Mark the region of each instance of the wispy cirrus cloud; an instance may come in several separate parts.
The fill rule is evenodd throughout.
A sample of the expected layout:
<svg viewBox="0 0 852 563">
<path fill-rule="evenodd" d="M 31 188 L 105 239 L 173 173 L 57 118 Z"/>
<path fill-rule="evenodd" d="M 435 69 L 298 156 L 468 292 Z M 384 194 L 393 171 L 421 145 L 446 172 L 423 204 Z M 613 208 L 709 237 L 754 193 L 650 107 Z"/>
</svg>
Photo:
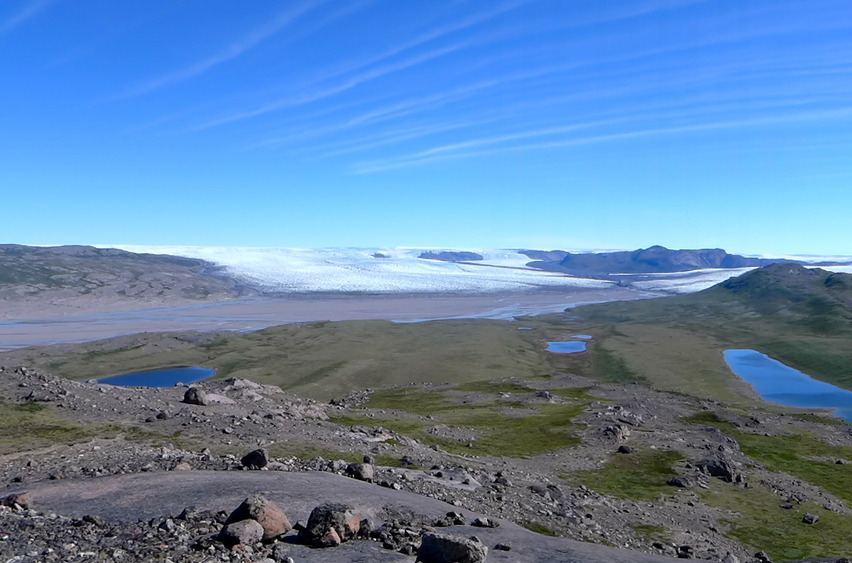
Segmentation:
<svg viewBox="0 0 852 563">
<path fill-rule="evenodd" d="M 0 34 L 7 32 L 17 27 L 32 18 L 37 16 L 49 6 L 55 2 L 55 0 L 35 0 L 24 5 L 22 9 L 0 22 Z"/>
<path fill-rule="evenodd" d="M 328 0 L 313 0 L 315 1 L 300 4 L 280 13 L 268 23 L 254 30 L 245 36 L 233 42 L 221 51 L 209 57 L 177 71 L 160 76 L 128 90 L 118 95 L 115 99 L 129 98 L 149 93 L 169 85 L 185 81 L 203 74 L 220 65 L 237 58 L 266 40 L 276 35 L 306 13 L 316 8 Z"/>
<path fill-rule="evenodd" d="M 504 142 L 509 136 L 481 139 L 464 143 L 459 143 L 454 147 L 440 147 L 381 162 L 367 163 L 355 169 L 354 174 L 364 174 L 412 167 L 441 161 L 463 159 L 505 153 L 589 145 L 617 141 L 649 137 L 718 130 L 733 129 L 839 119 L 848 119 L 852 117 L 852 107 L 844 107 L 831 110 L 804 112 L 755 118 L 712 122 L 670 127 L 642 128 L 630 131 L 574 137 L 543 142 L 523 144 L 477 150 L 466 150 L 473 147 Z M 554 131 L 559 128 L 552 128 L 548 130 L 532 131 L 511 136 L 517 139 L 554 134 L 548 131 Z M 567 126 L 566 129 L 579 129 L 593 124 L 581 124 L 577 126 Z"/>
<path fill-rule="evenodd" d="M 210 121 L 189 129 L 202 130 L 256 117 L 286 108 L 318 101 L 351 89 L 359 85 L 395 72 L 416 66 L 440 56 L 444 56 L 476 43 L 474 40 L 466 40 L 413 57 L 400 62 L 388 64 L 345 78 L 339 83 L 324 87 L 318 87 L 315 91 L 270 102 L 254 109 L 234 113 L 225 117 Z M 504 2 L 492 9 L 439 28 L 431 30 L 413 39 L 391 47 L 380 53 L 369 58 L 333 70 L 313 79 L 311 83 L 314 87 L 382 62 L 432 41 L 475 26 L 529 3 L 535 0 L 515 0 L 508 2 Z"/>
<path fill-rule="evenodd" d="M 322 147 L 314 147 L 310 150 L 321 152 L 315 158 L 322 159 L 334 156 L 359 152 L 404 141 L 411 140 L 446 132 L 482 125 L 486 123 L 495 121 L 495 119 L 481 119 L 474 121 L 467 121 L 437 124 L 386 131 L 379 134 L 350 140 L 340 143 L 336 143 Z"/>
<path fill-rule="evenodd" d="M 421 64 L 427 61 L 451 54 L 464 47 L 468 42 L 461 42 L 412 57 L 403 61 L 383 66 L 350 78 L 343 82 L 327 89 L 296 97 L 277 101 L 252 110 L 238 113 L 192 127 L 189 131 L 197 131 L 251 118 L 285 108 L 304 104 L 323 99 L 350 89 L 362 83 Z"/>
</svg>

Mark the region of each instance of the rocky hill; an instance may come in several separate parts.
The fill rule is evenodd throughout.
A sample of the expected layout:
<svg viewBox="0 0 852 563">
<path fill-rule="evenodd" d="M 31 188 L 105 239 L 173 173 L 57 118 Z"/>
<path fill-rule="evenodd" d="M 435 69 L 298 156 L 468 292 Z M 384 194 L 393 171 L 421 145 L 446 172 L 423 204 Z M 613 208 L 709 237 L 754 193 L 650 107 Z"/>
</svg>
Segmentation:
<svg viewBox="0 0 852 563">
<path fill-rule="evenodd" d="M 635 387 L 612 386 L 569 375 L 468 385 L 415 386 L 356 393 L 328 405 L 298 398 L 275 387 L 234 379 L 160 389 L 122 388 L 89 382 L 73 382 L 21 367 L 0 372 L 0 395 L 6 415 L 0 423 L 0 479 L 8 485 L 0 506 L 0 555 L 23 561 L 63 561 L 97 552 L 116 561 L 296 561 L 487 561 L 643 562 L 660 563 L 678 558 L 752 562 L 791 560 L 790 554 L 843 553 L 844 528 L 849 522 L 848 493 L 841 482 L 828 490 L 800 480 L 802 460 L 788 452 L 783 470 L 763 450 L 786 443 L 789 432 L 815 432 L 824 439 L 825 471 L 841 474 L 852 453 L 847 428 L 822 417 L 798 419 L 765 413 L 749 416 L 722 404 Z M 237 511 L 242 499 L 287 513 L 273 517 L 264 509 Z M 441 538 L 441 556 L 428 556 L 436 535 Z M 774 541 L 774 525 L 790 536 L 782 544 Z M 327 515 L 325 532 L 316 533 L 318 513 Z M 259 522 L 232 528 L 227 524 L 248 519 Z M 339 522 L 339 532 L 327 532 Z"/>
<path fill-rule="evenodd" d="M 534 260 L 530 266 L 553 271 L 562 271 L 576 275 L 589 276 L 598 276 L 619 273 L 637 274 L 646 273 L 679 272 L 708 268 L 736 268 L 766 265 L 781 262 L 793 262 L 789 260 L 754 258 L 731 254 L 721 249 L 674 250 L 660 246 L 653 246 L 646 249 L 627 251 L 596 253 L 573 253 L 557 251 L 544 252 L 540 251 L 521 251 Z"/>
<path fill-rule="evenodd" d="M 817 268 L 809 268 L 793 263 L 776 263 L 736 276 L 698 293 L 645 302 L 631 302 L 597 305 L 581 308 L 582 312 L 595 318 L 643 321 L 675 321 L 728 322 L 738 318 L 737 325 L 760 319 L 787 326 L 787 330 L 797 331 L 805 329 L 812 332 L 834 335 L 852 332 L 852 274 L 831 272 Z"/>
<path fill-rule="evenodd" d="M 196 259 L 150 254 L 137 254 L 115 249 L 103 249 L 86 246 L 36 247 L 6 244 L 0 246 L 0 318 L 14 315 L 24 311 L 36 316 L 136 308 L 144 308 L 229 299 L 249 291 L 212 264 Z"/>
</svg>

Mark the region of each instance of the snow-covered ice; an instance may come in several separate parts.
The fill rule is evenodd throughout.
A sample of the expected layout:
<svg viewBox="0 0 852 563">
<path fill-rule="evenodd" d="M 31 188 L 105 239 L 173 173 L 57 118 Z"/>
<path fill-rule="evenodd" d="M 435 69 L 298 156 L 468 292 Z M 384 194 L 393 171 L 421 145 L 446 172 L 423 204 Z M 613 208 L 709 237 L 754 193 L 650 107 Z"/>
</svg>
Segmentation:
<svg viewBox="0 0 852 563">
<path fill-rule="evenodd" d="M 750 267 L 744 268 L 720 268 L 704 269 L 682 272 L 647 274 L 648 278 L 640 281 L 631 281 L 632 286 L 648 291 L 658 291 L 670 293 L 692 293 L 703 290 L 731 278 L 733 278 L 756 268 Z"/>
</svg>

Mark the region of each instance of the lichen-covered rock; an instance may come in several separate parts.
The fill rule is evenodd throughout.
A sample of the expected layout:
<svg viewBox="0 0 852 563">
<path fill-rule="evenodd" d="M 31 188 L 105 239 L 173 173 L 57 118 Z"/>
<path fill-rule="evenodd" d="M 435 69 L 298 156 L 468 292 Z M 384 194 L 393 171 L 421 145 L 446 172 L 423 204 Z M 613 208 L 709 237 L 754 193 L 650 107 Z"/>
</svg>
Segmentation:
<svg viewBox="0 0 852 563">
<path fill-rule="evenodd" d="M 338 503 L 324 503 L 314 508 L 301 535 L 306 542 L 317 547 L 329 547 L 354 538 L 360 532 L 362 520 L 366 520 L 366 516 L 349 505 Z"/>
<path fill-rule="evenodd" d="M 284 534 L 291 530 L 292 526 L 287 516 L 277 504 L 260 494 L 255 494 L 243 501 L 228 517 L 225 523 L 226 525 L 246 520 L 254 520 L 262 526 L 262 540 L 268 541 Z"/>
</svg>

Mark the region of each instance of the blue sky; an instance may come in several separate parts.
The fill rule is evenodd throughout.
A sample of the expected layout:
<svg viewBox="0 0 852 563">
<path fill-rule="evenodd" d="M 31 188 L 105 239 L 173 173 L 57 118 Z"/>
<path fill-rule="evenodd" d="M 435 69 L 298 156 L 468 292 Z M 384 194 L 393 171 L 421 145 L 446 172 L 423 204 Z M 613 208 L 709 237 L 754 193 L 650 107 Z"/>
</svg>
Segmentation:
<svg viewBox="0 0 852 563">
<path fill-rule="evenodd" d="M 32 244 L 159 244 L 298 247 L 391 246 L 530 248 L 636 248 L 659 244 L 677 248 L 722 247 L 732 252 L 775 254 L 852 254 L 852 3 L 845 0 L 325 0 L 258 1 L 4 0 L 0 4 L 0 190 L 5 242 Z"/>
</svg>

